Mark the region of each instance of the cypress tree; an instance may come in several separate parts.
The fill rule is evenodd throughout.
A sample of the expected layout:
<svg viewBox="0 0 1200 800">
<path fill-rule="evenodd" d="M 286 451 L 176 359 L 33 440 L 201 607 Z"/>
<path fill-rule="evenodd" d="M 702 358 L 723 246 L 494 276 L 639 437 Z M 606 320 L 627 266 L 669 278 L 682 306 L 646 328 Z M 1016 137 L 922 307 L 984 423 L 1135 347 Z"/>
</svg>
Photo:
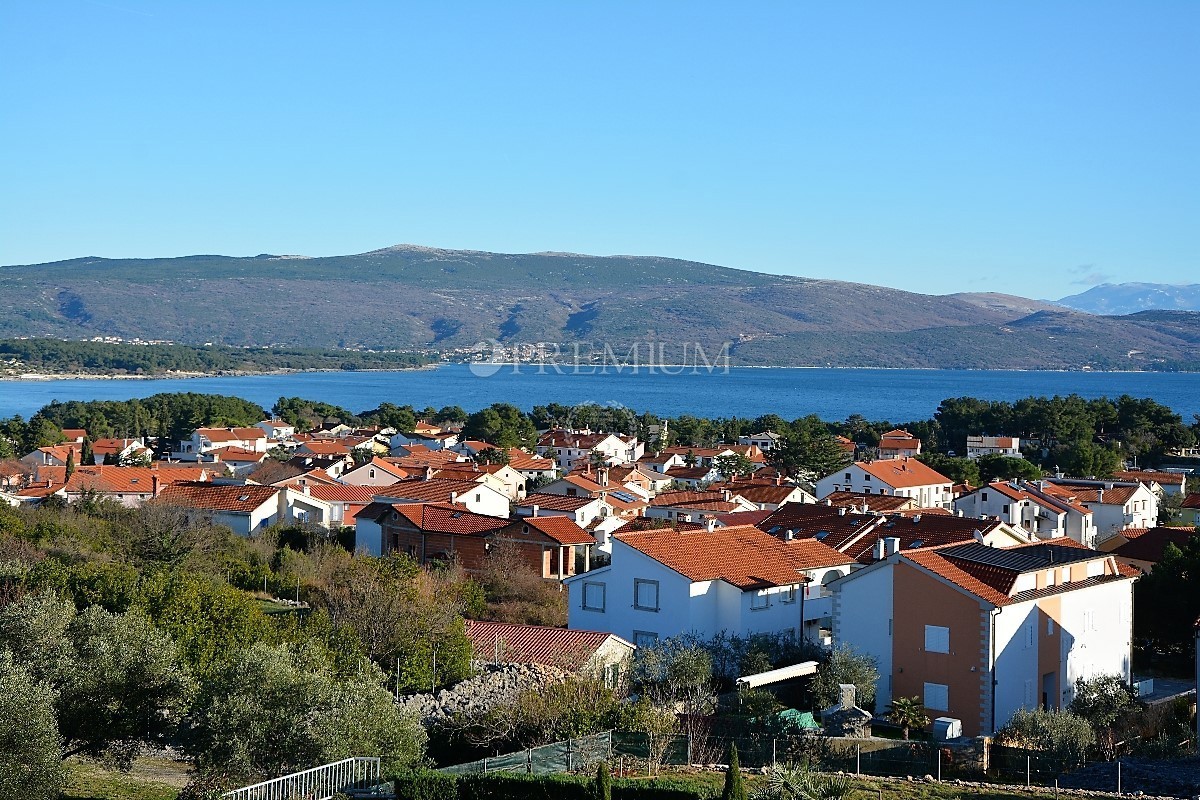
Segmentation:
<svg viewBox="0 0 1200 800">
<path fill-rule="evenodd" d="M 68 451 L 65 467 L 65 476 L 68 481 L 76 470 L 75 452 L 73 448 Z"/>
<path fill-rule="evenodd" d="M 91 442 L 89 438 L 85 438 L 81 450 L 80 464 L 87 466 L 92 465 L 94 458 Z"/>
<path fill-rule="evenodd" d="M 594 785 L 594 794 L 595 800 L 611 800 L 611 782 L 609 770 L 607 763 L 602 761 L 598 766 L 597 773 Z"/>
<path fill-rule="evenodd" d="M 721 800 L 747 800 L 747 794 L 739 766 L 736 745 L 731 744 L 730 750 L 729 763 L 727 767 Z"/>
</svg>

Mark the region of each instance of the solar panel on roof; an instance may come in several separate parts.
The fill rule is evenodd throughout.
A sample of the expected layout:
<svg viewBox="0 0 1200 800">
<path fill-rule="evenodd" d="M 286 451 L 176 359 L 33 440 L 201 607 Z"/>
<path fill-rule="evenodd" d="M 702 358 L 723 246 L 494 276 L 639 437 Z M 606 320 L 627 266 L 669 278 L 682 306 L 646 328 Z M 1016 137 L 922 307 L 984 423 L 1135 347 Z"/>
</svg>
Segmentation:
<svg viewBox="0 0 1200 800">
<path fill-rule="evenodd" d="M 825 530 L 822 530 L 817 533 L 814 538 L 819 541 L 824 539 L 829 536 L 830 532 Z"/>
<path fill-rule="evenodd" d="M 614 493 L 613 491 L 612 496 L 616 497 L 616 498 L 625 502 L 634 502 L 635 500 L 634 496 L 630 492 L 619 491 Z"/>
</svg>

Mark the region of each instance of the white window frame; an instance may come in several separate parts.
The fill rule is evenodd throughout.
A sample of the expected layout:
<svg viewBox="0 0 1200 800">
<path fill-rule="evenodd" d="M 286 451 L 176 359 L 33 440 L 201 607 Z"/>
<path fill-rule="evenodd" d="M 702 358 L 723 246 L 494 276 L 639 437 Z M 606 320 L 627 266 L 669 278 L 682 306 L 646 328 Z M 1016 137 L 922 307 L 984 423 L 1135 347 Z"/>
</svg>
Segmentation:
<svg viewBox="0 0 1200 800">
<path fill-rule="evenodd" d="M 635 609 L 639 610 L 657 612 L 660 610 L 660 582 L 656 580 L 634 578 L 633 603 Z M 641 589 L 643 586 L 648 587 L 653 587 L 654 594 L 653 596 L 654 606 L 641 605 Z"/>
<path fill-rule="evenodd" d="M 653 646 L 659 642 L 659 635 L 655 632 L 637 630 L 633 630 L 633 642 L 637 648 L 644 647 Z"/>
<path fill-rule="evenodd" d="M 591 581 L 583 583 L 581 606 L 582 610 L 605 612 L 606 608 L 606 584 L 602 582 Z M 599 604 L 589 604 L 589 589 L 596 589 L 599 588 Z"/>
<path fill-rule="evenodd" d="M 797 598 L 797 586 L 793 585 L 784 588 L 784 591 L 781 598 L 781 602 L 787 604 L 795 603 Z"/>
<path fill-rule="evenodd" d="M 759 590 L 751 593 L 750 602 L 750 609 L 753 611 L 764 610 L 770 607 L 770 597 L 767 590 Z"/>
<path fill-rule="evenodd" d="M 940 711 L 950 711 L 949 706 L 948 685 L 926 682 L 923 685 L 923 692 L 922 701 L 926 709 Z"/>
<path fill-rule="evenodd" d="M 925 652 L 950 654 L 950 627 L 931 625 L 926 624 L 924 629 L 925 631 Z"/>
</svg>

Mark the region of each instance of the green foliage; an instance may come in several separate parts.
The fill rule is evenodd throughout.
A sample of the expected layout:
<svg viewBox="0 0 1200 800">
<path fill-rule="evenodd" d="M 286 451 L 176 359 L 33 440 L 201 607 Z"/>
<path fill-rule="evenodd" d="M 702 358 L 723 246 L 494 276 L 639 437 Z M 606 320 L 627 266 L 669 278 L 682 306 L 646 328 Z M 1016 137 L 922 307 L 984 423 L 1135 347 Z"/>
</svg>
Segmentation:
<svg viewBox="0 0 1200 800">
<path fill-rule="evenodd" d="M 456 775 L 428 769 L 415 769 L 392 774 L 390 778 L 395 796 L 407 800 L 458 800 L 458 779 Z"/>
<path fill-rule="evenodd" d="M 716 457 L 713 464 L 721 475 L 728 479 L 751 475 L 759 466 L 753 462 L 746 456 L 739 453 Z"/>
<path fill-rule="evenodd" d="M 174 440 L 189 437 L 197 427 L 251 426 L 265 417 L 265 411 L 257 405 L 236 397 L 190 393 L 159 393 L 148 398 L 123 401 L 85 401 L 53 402 L 39 410 L 30 420 L 29 427 L 50 426 L 54 428 L 85 428 L 93 438 L 161 436 Z"/>
<path fill-rule="evenodd" d="M 989 454 L 979 458 L 977 462 L 980 481 L 986 483 L 996 480 L 1009 480 L 1014 479 L 1037 480 L 1043 476 L 1042 470 L 1035 464 L 1026 459 L 998 454 Z"/>
<path fill-rule="evenodd" d="M 903 736 L 905 740 L 909 739 L 911 729 L 921 730 L 930 723 L 921 699 L 915 696 L 910 698 L 898 697 L 892 700 L 892 708 L 888 715 L 888 719 L 902 728 Z"/>
<path fill-rule="evenodd" d="M 815 480 L 839 471 L 852 462 L 852 455 L 846 452 L 832 434 L 824 430 L 813 432 L 807 430 L 799 434 L 786 438 L 782 444 L 768 452 L 767 456 L 770 464 L 777 469 L 790 476 Z"/>
<path fill-rule="evenodd" d="M 1165 547 L 1163 558 L 1134 585 L 1135 606 L 1138 612 L 1134 619 L 1135 633 L 1138 638 L 1149 641 L 1151 647 L 1162 651 L 1187 652 L 1192 645 L 1192 625 L 1200 615 L 1200 534 L 1190 538 L 1182 548 L 1170 543 Z"/>
<path fill-rule="evenodd" d="M 258 604 L 247 594 L 214 579 L 188 572 L 159 572 L 143 576 L 136 604 L 177 642 L 184 661 L 195 674 L 205 676 L 221 665 L 224 659 L 264 637 L 270 629 L 269 623 Z"/>
<path fill-rule="evenodd" d="M 756 800 L 843 800 L 854 790 L 854 785 L 849 774 L 825 774 L 814 771 L 807 763 L 796 766 L 775 764 L 767 772 L 766 786 L 755 794 Z"/>
<path fill-rule="evenodd" d="M 520 447 L 532 448 L 536 441 L 537 432 L 530 418 L 516 406 L 506 403 L 496 403 L 469 416 L 463 427 L 461 439 L 479 440 L 488 442 L 500 448 Z"/>
<path fill-rule="evenodd" d="M 846 644 L 835 646 L 829 653 L 828 659 L 819 666 L 812 687 L 819 708 L 828 708 L 838 701 L 840 684 L 852 684 L 856 686 L 857 703 L 861 707 L 868 710 L 873 707 L 879 674 L 875 660 L 871 656 L 857 652 Z"/>
<path fill-rule="evenodd" d="M 593 793 L 595 800 L 612 800 L 612 789 L 610 772 L 607 762 L 602 761 L 598 766 L 593 789 Z"/>
<path fill-rule="evenodd" d="M 1043 751 L 1052 759 L 1058 769 L 1067 768 L 1084 762 L 1088 749 L 1095 743 L 1094 731 L 1088 721 L 1068 711 L 1048 711 L 1040 708 L 1033 710 L 1020 709 L 995 737 L 1004 744 Z"/>
<path fill-rule="evenodd" d="M 916 458 L 955 483 L 966 483 L 976 486 L 980 485 L 981 471 L 976 461 L 963 457 L 952 457 L 941 453 L 931 452 L 919 454 Z"/>
<path fill-rule="evenodd" d="M 28 671 L 32 679 L 56 691 L 55 710 L 65 755 L 83 754 L 94 757 L 103 757 L 122 765 L 130 764 L 144 742 L 159 741 L 173 730 L 193 686 L 187 672 L 179 660 L 173 641 L 136 610 L 116 615 L 94 606 L 78 613 L 72 603 L 47 592 L 23 598 L 0 609 L 0 653 L 7 652 Z"/>
<path fill-rule="evenodd" d="M 1115 725 L 1122 716 L 1136 707 L 1136 701 L 1132 691 L 1121 675 L 1101 675 L 1088 679 L 1078 678 L 1075 688 L 1075 696 L 1068 708 L 1070 712 L 1086 720 L 1091 726 L 1101 754 L 1109 760 L 1115 757 L 1117 740 Z"/>
<path fill-rule="evenodd" d="M 58 797 L 63 783 L 62 744 L 55 717 L 55 693 L 47 684 L 36 681 L 23 669 L 15 664 L 10 653 L 0 650 L 0 796 L 17 800 L 53 800 Z"/>
<path fill-rule="evenodd" d="M 259 642 L 242 651 L 219 670 L 204 685 L 192 709 L 193 726 L 187 746 L 201 772 L 224 772 L 246 778 L 271 777 L 364 752 L 379 753 L 388 772 L 417 764 L 422 756 L 426 736 L 416 721 L 399 711 L 385 687 L 382 671 L 367 662 L 348 680 L 338 680 L 332 665 L 318 652 L 304 647 L 274 646 Z"/>
<path fill-rule="evenodd" d="M 182 344 L 147 345 L 61 340 L 45 338 L 0 340 L 0 358 L 19 360 L 26 370 L 55 374 L 87 373 L 96 374 L 162 375 L 171 372 L 213 373 L 235 371 L 344 369 L 348 364 L 353 369 L 401 369 L 424 365 L 430 359 L 414 353 L 374 353 L 288 348 L 240 348 L 216 346 L 200 347 Z"/>
<path fill-rule="evenodd" d="M 725 778 L 720 800 L 747 800 L 747 794 L 740 768 L 736 746 L 731 744 L 729 754 L 728 764 L 725 773 Z"/>
</svg>

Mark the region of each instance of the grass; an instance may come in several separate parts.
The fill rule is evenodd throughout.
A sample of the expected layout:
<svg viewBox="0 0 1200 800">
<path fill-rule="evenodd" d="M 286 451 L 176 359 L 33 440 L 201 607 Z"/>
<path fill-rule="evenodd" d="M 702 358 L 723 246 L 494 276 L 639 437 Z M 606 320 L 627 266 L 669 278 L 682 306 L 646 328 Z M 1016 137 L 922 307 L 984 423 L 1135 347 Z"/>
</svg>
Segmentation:
<svg viewBox="0 0 1200 800">
<path fill-rule="evenodd" d="M 166 759 L 154 757 L 144 757 L 137 760 L 129 773 L 113 770 L 95 762 L 75 758 L 68 762 L 67 780 L 61 798 L 73 800 L 174 800 L 188 779 L 187 764 Z"/>
</svg>

